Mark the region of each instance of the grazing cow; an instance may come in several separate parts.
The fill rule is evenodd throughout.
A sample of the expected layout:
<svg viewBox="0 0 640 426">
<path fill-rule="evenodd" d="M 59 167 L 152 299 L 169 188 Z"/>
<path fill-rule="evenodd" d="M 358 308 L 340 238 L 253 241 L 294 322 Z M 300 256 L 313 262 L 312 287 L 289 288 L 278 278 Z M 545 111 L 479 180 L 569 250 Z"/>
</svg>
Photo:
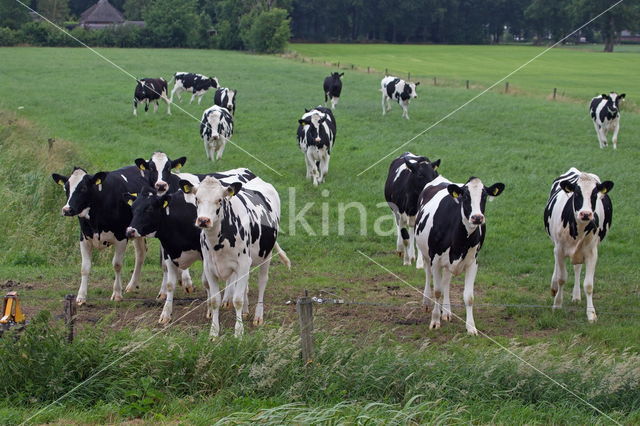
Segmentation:
<svg viewBox="0 0 640 426">
<path fill-rule="evenodd" d="M 226 187 L 217 179 L 208 176 L 197 186 L 193 186 L 187 181 L 180 181 L 186 193 L 195 193 L 197 208 L 197 218 L 194 224 L 203 230 L 201 237 L 201 247 L 205 263 L 206 277 L 210 287 L 208 299 L 212 313 L 211 336 L 215 337 L 219 335 L 218 311 L 221 302 L 217 282 L 227 281 L 227 291 L 232 290 L 231 299 L 236 311 L 235 336 L 243 335 L 242 315 L 251 267 L 259 268 L 258 288 L 259 294 L 254 317 L 254 324 L 258 325 L 263 323 L 263 295 L 267 283 L 272 251 L 276 252 L 285 265 L 290 268 L 290 261 L 276 241 L 279 228 L 280 210 L 280 198 L 274 187 L 259 178 L 255 178 L 245 184 L 235 182 Z"/>
<path fill-rule="evenodd" d="M 135 89 L 133 101 L 133 112 L 134 116 L 137 116 L 137 109 L 138 103 L 145 102 L 145 112 L 147 112 L 149 107 L 149 102 L 155 102 L 154 108 L 154 112 L 157 112 L 158 106 L 158 101 L 161 97 L 167 104 L 167 114 L 171 115 L 170 106 L 170 101 L 167 97 L 167 82 L 162 78 L 145 78 L 137 80 L 137 84 Z"/>
<path fill-rule="evenodd" d="M 418 247 L 424 258 L 425 280 L 424 297 L 423 302 L 427 308 L 434 302 L 430 328 L 439 328 L 441 319 L 451 321 L 451 307 L 449 293 L 451 277 L 465 273 L 464 301 L 466 308 L 466 331 L 472 335 L 477 335 L 473 314 L 474 284 L 478 267 L 476 259 L 485 238 L 485 206 L 487 198 L 495 197 L 501 194 L 505 186 L 501 183 L 495 183 L 489 187 L 485 186 L 479 178 L 472 177 L 464 184 L 454 184 L 441 176 L 426 185 L 420 196 L 420 206 L 416 220 L 416 240 Z M 434 282 L 434 297 L 431 299 L 430 276 Z"/>
<path fill-rule="evenodd" d="M 574 268 L 574 283 L 572 301 L 579 301 L 581 297 L 580 288 L 580 276 L 583 263 L 587 266 L 583 285 L 587 300 L 586 314 L 589 322 L 598 320 L 592 300 L 595 269 L 598 256 L 598 245 L 605 237 L 612 223 L 612 202 L 607 194 L 613 187 L 613 182 L 607 181 L 601 182 L 599 177 L 594 174 L 581 172 L 575 168 L 571 168 L 566 173 L 554 180 L 544 214 L 545 227 L 554 244 L 555 265 L 551 283 L 551 292 L 554 297 L 553 309 L 561 308 L 563 299 L 563 287 L 567 279 L 565 259 L 570 258 Z"/>
<path fill-rule="evenodd" d="M 136 193 L 127 193 L 123 195 L 125 201 L 132 206 L 132 219 L 126 231 L 127 237 L 155 237 L 159 239 L 163 248 L 163 265 L 167 272 L 166 280 L 163 280 L 163 288 L 166 298 L 163 310 L 159 320 L 162 325 L 170 321 L 172 311 L 172 303 L 176 284 L 180 279 L 180 274 L 188 273 L 188 269 L 196 260 L 202 260 L 202 254 L 200 242 L 200 229 L 194 226 L 196 215 L 195 197 L 191 194 L 186 194 L 179 190 L 161 195 L 149 188 Z M 233 182 L 246 183 L 255 176 L 249 169 L 235 169 L 224 172 L 211 174 L 226 186 Z M 188 174 L 181 174 L 182 180 L 187 180 L 193 185 L 198 185 L 200 180 L 197 176 Z M 208 291 L 208 286 L 206 278 L 203 272 L 203 286 Z"/>
<path fill-rule="evenodd" d="M 225 108 L 233 115 L 235 115 L 235 111 L 237 95 L 237 90 L 233 89 L 223 88 L 218 88 L 214 95 L 214 105 L 216 105 Z"/>
<path fill-rule="evenodd" d="M 68 201 L 62 209 L 63 216 L 78 216 L 81 230 L 80 241 L 80 249 L 82 257 L 81 282 L 76 301 L 80 306 L 86 302 L 88 282 L 91 266 L 92 249 L 100 249 L 113 245 L 115 252 L 112 264 L 115 271 L 115 278 L 111 300 L 122 301 L 121 280 L 121 273 L 125 251 L 127 246 L 126 229 L 131 220 L 131 209 L 122 199 L 122 194 L 128 192 L 136 192 L 146 185 L 146 178 L 134 165 L 109 172 L 101 172 L 90 175 L 82 168 L 75 168 L 69 177 L 53 173 L 52 177 L 54 181 L 64 187 Z M 138 238 L 133 241 L 136 255 L 134 271 L 125 291 L 128 292 L 138 287 L 141 268 L 146 254 L 146 242 L 142 239 Z"/>
<path fill-rule="evenodd" d="M 440 160 L 432 162 L 425 156 L 417 156 L 409 152 L 406 152 L 391 162 L 384 190 L 386 200 L 393 212 L 397 227 L 397 254 L 403 258 L 403 265 L 410 265 L 415 260 L 414 229 L 419 197 L 425 185 L 430 182 L 438 176 L 437 170 L 440 164 Z M 422 269 L 422 257 L 419 253 L 416 264 L 417 268 Z"/>
<path fill-rule="evenodd" d="M 335 142 L 336 132 L 336 124 L 335 119 L 330 109 L 319 106 L 311 110 L 305 109 L 305 113 L 299 121 L 299 126 L 297 132 L 297 137 L 298 145 L 305 155 L 306 167 L 306 175 L 307 179 L 312 178 L 314 187 L 324 181 L 328 171 L 331 151 Z"/>
<path fill-rule="evenodd" d="M 181 72 L 177 72 L 172 78 L 175 82 L 171 95 L 171 102 L 173 102 L 174 95 L 177 94 L 180 101 L 181 101 L 181 92 L 186 91 L 192 93 L 190 104 L 191 104 L 196 96 L 198 96 L 198 104 L 200 104 L 203 96 L 209 89 L 219 87 L 219 83 L 216 77 L 212 78 L 199 74 Z"/>
<path fill-rule="evenodd" d="M 419 82 L 413 83 L 407 82 L 399 78 L 391 76 L 388 76 L 383 78 L 381 82 L 382 102 L 382 114 L 384 115 L 391 110 L 390 100 L 396 100 L 403 110 L 403 117 L 409 120 L 408 107 L 410 100 L 417 97 L 416 87 L 420 84 Z"/>
<path fill-rule="evenodd" d="M 590 113 L 599 140 L 600 148 L 607 147 L 607 132 L 613 131 L 612 141 L 614 150 L 617 148 L 617 141 L 619 129 L 620 111 L 620 102 L 625 98 L 626 94 L 618 94 L 612 91 L 609 95 L 605 94 L 592 98 L 590 105 Z"/>
<path fill-rule="evenodd" d="M 331 109 L 335 109 L 339 100 L 341 93 L 342 87 L 342 83 L 341 78 L 345 73 L 341 73 L 334 72 L 329 76 L 324 79 L 323 86 L 325 97 L 325 107 L 328 100 L 331 99 Z"/>
<path fill-rule="evenodd" d="M 212 161 L 221 159 L 226 144 L 233 135 L 233 118 L 230 112 L 225 108 L 215 105 L 204 111 L 201 121 L 200 132 L 208 159 Z"/>
</svg>

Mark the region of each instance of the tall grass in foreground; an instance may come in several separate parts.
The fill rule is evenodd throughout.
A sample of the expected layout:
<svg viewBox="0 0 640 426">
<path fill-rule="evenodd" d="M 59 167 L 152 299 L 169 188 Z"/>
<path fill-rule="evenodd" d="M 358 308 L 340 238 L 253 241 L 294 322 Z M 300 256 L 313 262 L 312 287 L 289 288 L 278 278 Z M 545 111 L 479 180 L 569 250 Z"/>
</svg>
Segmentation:
<svg viewBox="0 0 640 426">
<path fill-rule="evenodd" d="M 83 332 L 71 345 L 65 343 L 64 330 L 45 313 L 41 313 L 18 340 L 7 336 L 0 339 L 0 369 L 3 373 L 2 399 L 19 408 L 26 418 L 102 369 L 102 373 L 86 383 L 62 402 L 81 410 L 112 403 L 121 418 L 172 415 L 172 402 L 183 397 L 202 402 L 214 397 L 228 400 L 213 411 L 193 411 L 188 415 L 236 423 L 246 421 L 305 423 L 309 420 L 351 418 L 353 422 L 363 422 L 367 416 L 384 418 L 392 422 L 476 420 L 491 421 L 494 415 L 509 405 L 532 410 L 543 421 L 565 422 L 595 420 L 600 418 L 595 411 L 501 349 L 483 349 L 465 345 L 425 346 L 421 348 L 391 344 L 384 335 L 374 344 L 363 347 L 343 337 L 317 336 L 316 357 L 312 368 L 301 368 L 298 337 L 293 328 L 268 329 L 246 336 L 241 341 L 226 335 L 213 343 L 203 331 L 162 334 L 136 350 L 137 344 L 147 339 L 153 331 L 145 329 L 104 332 L 105 323 Z M 514 343 L 509 348 L 606 413 L 622 421 L 637 418 L 640 405 L 640 354 L 627 351 L 616 352 L 540 344 L 524 347 Z M 261 405 L 249 414 L 233 403 L 239 398 L 281 401 L 275 409 Z M 42 413 L 35 421 L 47 422 L 68 414 L 62 410 Z"/>
</svg>

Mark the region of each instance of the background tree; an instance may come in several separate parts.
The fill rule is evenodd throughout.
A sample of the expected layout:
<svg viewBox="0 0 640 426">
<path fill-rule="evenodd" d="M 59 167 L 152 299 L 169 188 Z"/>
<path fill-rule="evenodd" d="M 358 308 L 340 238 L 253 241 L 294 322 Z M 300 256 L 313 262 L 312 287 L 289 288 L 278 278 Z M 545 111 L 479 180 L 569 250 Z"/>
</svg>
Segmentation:
<svg viewBox="0 0 640 426">
<path fill-rule="evenodd" d="M 198 31 L 197 25 L 199 21 L 195 11 L 195 1 L 191 0 L 186 0 L 177 8 L 174 0 L 155 0 L 144 10 L 143 17 L 149 30 L 155 41 L 155 47 L 186 47 L 189 39 L 193 37 L 193 33 Z"/>
<path fill-rule="evenodd" d="M 16 30 L 20 28 L 25 23 L 30 21 L 30 17 L 26 8 L 14 0 L 0 0 L 0 27 L 5 27 Z"/>
<path fill-rule="evenodd" d="M 257 52 L 266 53 L 277 53 L 283 51 L 291 35 L 290 26 L 290 20 L 288 17 L 288 13 L 285 9 L 277 8 L 270 9 L 257 12 L 255 15 L 245 15 L 241 21 L 241 37 L 247 49 Z"/>
<path fill-rule="evenodd" d="M 50 20 L 56 23 L 61 23 L 68 19 L 69 15 L 69 7 L 68 0 L 37 0 L 37 11 L 44 16 Z"/>
<path fill-rule="evenodd" d="M 626 0 L 609 11 L 594 21 L 590 26 L 600 32 L 604 46 L 604 52 L 613 52 L 614 44 L 619 37 L 622 30 L 629 30 L 636 31 L 640 29 L 640 0 Z M 594 17 L 611 6 L 612 2 L 609 0 L 574 0 L 571 8 L 575 19 L 580 22 L 585 21 Z"/>
<path fill-rule="evenodd" d="M 127 20 L 139 21 L 143 19 L 144 12 L 149 5 L 154 1 L 152 0 L 126 0 L 123 5 L 123 11 L 124 15 Z"/>
</svg>

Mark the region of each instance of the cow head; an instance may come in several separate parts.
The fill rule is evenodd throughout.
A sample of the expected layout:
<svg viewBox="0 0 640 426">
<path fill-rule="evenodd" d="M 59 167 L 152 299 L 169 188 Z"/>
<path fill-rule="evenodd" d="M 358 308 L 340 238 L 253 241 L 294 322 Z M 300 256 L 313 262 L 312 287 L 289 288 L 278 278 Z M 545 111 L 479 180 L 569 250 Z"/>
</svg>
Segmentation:
<svg viewBox="0 0 640 426">
<path fill-rule="evenodd" d="M 607 95 L 608 94 L 603 94 L 601 95 L 603 99 L 610 100 L 612 105 L 612 106 L 609 107 L 613 110 L 610 112 L 617 112 L 620 110 L 621 104 L 626 96 L 625 92 L 619 95 L 615 92 L 611 92 Z"/>
<path fill-rule="evenodd" d="M 403 93 L 402 92 L 401 98 L 404 100 L 409 100 L 418 97 L 417 93 L 416 88 L 420 83 L 420 82 L 413 83 L 407 82 L 405 82 Z"/>
<path fill-rule="evenodd" d="M 595 176 L 587 173 L 582 173 L 578 178 L 577 182 L 574 183 L 569 180 L 560 181 L 560 186 L 566 193 L 570 195 L 576 222 L 591 222 L 594 218 L 594 213 L 596 206 L 597 199 L 601 198 L 611 190 L 614 185 L 612 181 L 606 181 L 599 183 Z"/>
<path fill-rule="evenodd" d="M 220 137 L 219 129 L 222 118 L 222 112 L 219 108 L 215 108 L 209 112 L 207 116 L 207 125 L 211 131 L 211 139 L 218 140 Z"/>
<path fill-rule="evenodd" d="M 415 191 L 421 191 L 427 183 L 439 176 L 437 170 L 439 167 L 441 160 L 439 159 L 431 163 L 428 158 L 422 156 L 417 158 L 410 158 L 404 157 L 404 164 L 411 173 L 411 178 L 410 183 Z"/>
<path fill-rule="evenodd" d="M 145 191 L 139 194 L 129 193 L 123 194 L 123 199 L 132 207 L 132 220 L 126 231 L 127 238 L 144 237 L 154 237 L 160 226 L 161 221 L 171 200 L 171 195 L 167 194 L 161 195 L 157 195 L 150 191 Z"/>
<path fill-rule="evenodd" d="M 465 185 L 461 186 L 454 184 L 449 184 L 447 188 L 448 192 L 461 207 L 463 221 L 468 228 L 484 225 L 485 221 L 484 211 L 487 197 L 495 197 L 500 195 L 506 186 L 502 183 L 495 183 L 489 187 L 485 186 L 479 178 L 471 177 Z"/>
<path fill-rule="evenodd" d="M 159 195 L 165 194 L 169 189 L 169 181 L 171 174 L 171 170 L 175 168 L 180 169 L 186 162 L 186 157 L 181 157 L 175 160 L 170 160 L 166 154 L 162 152 L 154 152 L 149 162 L 140 157 L 134 161 L 136 165 L 143 173 L 148 170 L 149 184 L 154 187 Z"/>
<path fill-rule="evenodd" d="M 333 72 L 331 75 L 331 76 L 335 81 L 336 79 L 338 80 L 345 74 L 343 73 Z"/>
<path fill-rule="evenodd" d="M 235 106 L 236 102 L 237 90 L 233 89 L 234 90 L 230 89 L 228 91 L 228 102 L 226 108 L 234 114 L 235 114 Z"/>
<path fill-rule="evenodd" d="M 211 87 L 216 88 L 220 87 L 219 86 L 219 82 L 217 78 L 215 77 L 211 78 L 209 78 L 209 82 L 211 86 Z"/>
<path fill-rule="evenodd" d="M 205 229 L 214 227 L 222 220 L 224 213 L 224 207 L 228 200 L 243 188 L 241 182 L 235 182 L 225 187 L 220 181 L 213 177 L 207 176 L 197 187 L 192 185 L 192 183 L 186 180 L 180 180 L 180 188 L 187 194 L 194 194 L 196 199 L 197 215 L 195 226 Z"/>
<path fill-rule="evenodd" d="M 68 177 L 54 173 L 52 177 L 55 182 L 64 187 L 67 198 L 67 201 L 60 212 L 64 216 L 76 216 L 88 218 L 91 203 L 94 191 L 101 191 L 103 182 L 108 174 L 107 172 L 99 172 L 94 175 L 90 175 L 82 168 L 75 167 L 71 175 Z"/>
<path fill-rule="evenodd" d="M 298 120 L 304 131 L 307 135 L 307 140 L 311 139 L 316 142 L 321 142 L 320 133 L 320 126 L 327 120 L 327 115 L 317 110 L 313 110 L 309 111 L 305 109 L 305 113 L 302 118 Z"/>
</svg>

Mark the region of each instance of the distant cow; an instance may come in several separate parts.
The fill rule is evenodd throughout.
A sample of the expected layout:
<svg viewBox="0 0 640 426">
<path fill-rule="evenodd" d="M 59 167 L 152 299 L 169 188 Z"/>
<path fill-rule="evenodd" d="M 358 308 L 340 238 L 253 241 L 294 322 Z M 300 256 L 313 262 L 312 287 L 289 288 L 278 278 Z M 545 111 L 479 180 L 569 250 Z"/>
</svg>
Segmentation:
<svg viewBox="0 0 640 426">
<path fill-rule="evenodd" d="M 214 95 L 214 105 L 216 105 L 225 108 L 233 115 L 235 115 L 236 102 L 237 96 L 237 90 L 233 89 L 225 88 L 218 88 Z"/>
<path fill-rule="evenodd" d="M 330 156 L 335 142 L 336 132 L 336 122 L 331 110 L 321 106 L 319 106 L 311 110 L 305 109 L 305 114 L 298 120 L 299 124 L 297 132 L 297 137 L 298 145 L 305 155 L 306 167 L 306 175 L 307 179 L 311 178 L 315 186 L 324 181 L 328 172 Z"/>
<path fill-rule="evenodd" d="M 626 94 L 618 94 L 612 91 L 609 95 L 605 94 L 592 98 L 590 105 L 590 113 L 599 140 L 600 148 L 607 147 L 607 132 L 613 131 L 612 141 L 614 150 L 617 148 L 617 141 L 619 129 L 620 111 L 620 102 L 625 98 Z"/>
<path fill-rule="evenodd" d="M 430 182 L 438 176 L 437 170 L 440 164 L 440 160 L 432 162 L 425 156 L 417 156 L 409 152 L 405 152 L 391 163 L 384 190 L 387 203 L 393 211 L 397 227 L 397 254 L 404 258 L 403 265 L 410 265 L 415 260 L 414 229 L 419 197 L 425 185 Z M 416 268 L 423 268 L 423 258 L 419 253 L 416 264 Z"/>
<path fill-rule="evenodd" d="M 595 269 L 598 257 L 598 245 L 605 237 L 612 223 L 612 204 L 608 194 L 614 184 L 610 181 L 601 182 L 599 177 L 594 174 L 581 172 L 575 168 L 571 168 L 566 173 L 554 180 L 544 214 L 545 227 L 554 244 L 555 265 L 551 283 L 551 292 L 554 297 L 553 308 L 561 308 L 563 299 L 563 287 L 567 279 L 565 260 L 568 256 L 574 266 L 574 283 L 572 301 L 581 300 L 580 279 L 582 264 L 586 264 L 586 271 L 583 285 L 587 300 L 586 314 L 589 322 L 595 322 L 597 318 L 592 298 L 593 293 Z"/>
<path fill-rule="evenodd" d="M 334 72 L 329 76 L 324 79 L 323 87 L 325 96 L 325 107 L 328 100 L 331 99 L 331 108 L 335 109 L 339 100 L 341 93 L 342 87 L 342 83 L 341 78 L 345 73 L 341 73 Z"/>
<path fill-rule="evenodd" d="M 127 237 L 155 237 L 159 239 L 163 248 L 163 265 L 167 270 L 166 279 L 163 283 L 163 289 L 166 299 L 159 322 L 164 325 L 170 320 L 172 312 L 172 304 L 176 283 L 188 272 L 188 268 L 195 262 L 202 259 L 200 236 L 201 230 L 194 225 L 197 216 L 195 198 L 192 194 L 186 194 L 179 190 L 161 195 L 149 188 L 138 193 L 128 193 L 123 195 L 124 199 L 132 206 L 132 219 L 126 231 Z M 246 183 L 255 176 L 249 169 L 234 169 L 225 172 L 213 174 L 225 187 L 234 182 Z M 200 181 L 197 176 L 183 173 L 181 177 L 197 187 Z M 203 272 L 203 285 L 208 293 L 208 283 Z"/>
<path fill-rule="evenodd" d="M 495 183 L 489 187 L 485 186 L 479 178 L 472 177 L 464 184 L 455 184 L 440 176 L 425 186 L 420 197 L 420 206 L 416 220 L 416 243 L 424 258 L 425 279 L 424 304 L 428 307 L 434 302 L 430 328 L 439 328 L 441 319 L 451 321 L 451 308 L 449 290 L 452 277 L 465 273 L 465 284 L 463 297 L 466 308 L 466 329 L 469 334 L 477 335 L 473 314 L 474 284 L 478 266 L 476 260 L 486 235 L 484 210 L 487 198 L 495 197 L 501 194 L 505 186 L 501 183 Z M 434 293 L 433 300 L 429 281 L 432 275 L 434 283 Z"/>
<path fill-rule="evenodd" d="M 170 107 L 170 101 L 167 97 L 167 82 L 162 78 L 145 78 L 137 80 L 137 84 L 135 89 L 133 101 L 133 113 L 136 117 L 138 103 L 145 102 L 145 112 L 147 112 L 149 107 L 149 102 L 155 102 L 154 108 L 154 112 L 157 112 L 159 99 L 163 99 L 167 104 L 167 114 L 171 114 Z"/>
<path fill-rule="evenodd" d="M 216 77 L 211 78 L 200 74 L 181 72 L 177 72 L 172 79 L 175 80 L 171 95 L 171 102 L 173 102 L 174 95 L 177 94 L 180 101 L 181 99 L 181 92 L 186 91 L 192 93 L 190 103 L 192 103 L 195 97 L 198 96 L 198 104 L 200 104 L 203 96 L 209 89 L 219 87 L 219 83 Z"/>
<path fill-rule="evenodd" d="M 233 134 L 233 118 L 230 112 L 225 108 L 215 105 L 204 111 L 201 120 L 200 133 L 204 143 L 205 151 L 209 160 L 213 161 L 221 159 L 227 142 L 229 141 Z"/>
<path fill-rule="evenodd" d="M 201 240 L 201 247 L 205 265 L 206 277 L 210 287 L 208 300 L 212 313 L 211 336 L 219 336 L 218 314 L 221 300 L 217 282 L 222 281 L 227 282 L 227 288 L 232 291 L 231 299 L 236 312 L 235 336 L 243 335 L 243 325 L 242 316 L 251 268 L 259 268 L 258 288 L 259 294 L 254 317 L 254 324 L 258 325 L 263 323 L 263 297 L 267 282 L 272 254 L 273 250 L 289 268 L 290 262 L 286 254 L 276 242 L 279 230 L 280 210 L 280 198 L 274 187 L 259 178 L 255 178 L 245 184 L 235 182 L 226 187 L 217 179 L 208 176 L 195 188 L 189 181 L 180 181 L 186 193 L 195 193 L 198 214 L 195 225 L 202 229 Z"/>
<path fill-rule="evenodd" d="M 396 100 L 403 109 L 402 117 L 409 119 L 408 111 L 408 107 L 410 100 L 417 97 L 416 87 L 420 84 L 419 82 L 413 83 L 407 82 L 399 78 L 391 76 L 388 76 L 383 78 L 381 82 L 382 102 L 382 112 L 384 116 L 387 111 L 391 110 L 390 100 Z"/>
<path fill-rule="evenodd" d="M 114 245 L 115 251 L 112 264 L 115 272 L 115 278 L 111 300 L 122 301 L 122 286 L 121 273 L 127 242 L 126 229 L 131 220 L 131 209 L 122 199 L 122 193 L 139 191 L 146 183 L 146 177 L 133 165 L 110 172 L 101 172 L 91 175 L 81 168 L 75 168 L 69 177 L 53 173 L 52 179 L 66 190 L 67 201 L 62 210 L 63 216 L 78 216 L 80 225 L 80 250 L 82 258 L 81 283 L 76 300 L 79 305 L 86 303 L 89 277 L 91 269 L 91 256 L 93 249 L 100 249 Z M 136 253 L 134 271 L 125 291 L 128 292 L 138 287 L 140 274 L 146 253 L 146 245 L 143 239 L 138 238 L 133 241 Z"/>
</svg>

